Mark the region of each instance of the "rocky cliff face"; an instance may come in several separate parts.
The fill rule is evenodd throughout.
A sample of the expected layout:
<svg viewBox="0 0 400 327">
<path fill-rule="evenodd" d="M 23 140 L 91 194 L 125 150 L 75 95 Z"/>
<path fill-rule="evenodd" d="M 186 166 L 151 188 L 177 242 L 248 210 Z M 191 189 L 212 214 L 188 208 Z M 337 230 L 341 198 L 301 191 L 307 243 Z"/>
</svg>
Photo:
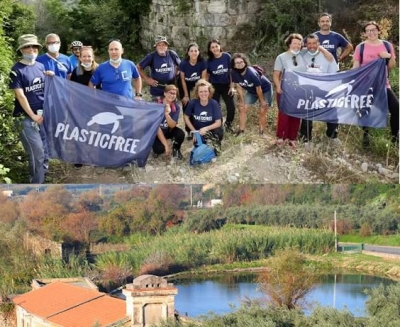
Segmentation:
<svg viewBox="0 0 400 327">
<path fill-rule="evenodd" d="M 143 17 L 142 22 L 142 46 L 147 49 L 152 48 L 155 35 L 165 35 L 171 43 L 172 47 L 182 52 L 190 42 L 196 42 L 203 46 L 211 38 L 215 38 L 219 39 L 223 47 L 231 42 L 234 42 L 236 34 L 245 24 L 255 24 L 258 20 L 263 11 L 264 0 L 152 0 L 151 11 L 148 17 Z"/>
</svg>

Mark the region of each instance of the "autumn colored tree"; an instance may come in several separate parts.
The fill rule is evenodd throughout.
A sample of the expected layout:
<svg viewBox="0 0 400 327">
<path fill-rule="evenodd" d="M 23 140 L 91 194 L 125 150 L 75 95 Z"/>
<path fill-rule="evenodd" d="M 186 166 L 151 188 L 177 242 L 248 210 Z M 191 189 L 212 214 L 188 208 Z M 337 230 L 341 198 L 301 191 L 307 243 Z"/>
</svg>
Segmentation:
<svg viewBox="0 0 400 327">
<path fill-rule="evenodd" d="M 102 205 L 104 201 L 103 199 L 97 191 L 93 190 L 91 191 L 85 192 L 81 194 L 78 200 L 78 210 L 81 211 L 94 211 L 92 212 L 100 211 Z"/>
<path fill-rule="evenodd" d="M 25 220 L 29 229 L 45 237 L 55 240 L 61 240 L 64 234 L 61 224 L 66 216 L 72 209 L 72 196 L 62 185 L 52 185 L 46 189 L 46 191 L 40 193 L 32 190 L 20 204 L 20 209 L 21 215 Z"/>
<path fill-rule="evenodd" d="M 96 216 L 92 212 L 86 211 L 83 211 L 75 213 L 69 213 L 63 221 L 61 226 L 65 232 L 69 235 L 71 239 L 79 241 L 88 244 L 90 243 L 90 233 L 97 229 L 97 223 Z"/>
<path fill-rule="evenodd" d="M 137 198 L 142 199 L 146 199 L 149 195 L 152 189 L 150 186 L 140 185 L 134 185 L 131 189 L 127 190 L 119 191 L 114 194 L 112 202 L 116 204 L 123 204 L 132 200 L 133 199 Z"/>
<path fill-rule="evenodd" d="M 7 223 L 12 223 L 16 221 L 18 219 L 19 215 L 19 210 L 18 203 L 14 201 L 8 197 L 0 193 L 0 201 L 1 205 L 0 216 L 0 222 Z"/>
<path fill-rule="evenodd" d="M 305 296 L 312 290 L 318 279 L 318 275 L 314 268 L 307 266 L 305 256 L 301 253 L 295 250 L 288 249 L 277 251 L 273 257 L 268 262 L 268 271 L 262 274 L 259 280 L 261 289 L 267 296 L 273 306 L 280 307 L 284 307 L 288 309 L 294 309 L 298 307 L 302 307 L 305 303 Z"/>
</svg>

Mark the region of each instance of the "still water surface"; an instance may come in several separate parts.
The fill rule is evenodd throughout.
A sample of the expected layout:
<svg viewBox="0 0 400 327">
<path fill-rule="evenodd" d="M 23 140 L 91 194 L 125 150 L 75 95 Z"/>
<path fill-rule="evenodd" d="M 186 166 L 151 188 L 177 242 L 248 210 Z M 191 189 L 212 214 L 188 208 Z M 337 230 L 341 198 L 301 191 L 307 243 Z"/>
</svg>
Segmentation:
<svg viewBox="0 0 400 327">
<path fill-rule="evenodd" d="M 229 274 L 214 276 L 208 276 L 185 279 L 173 280 L 174 286 L 178 288 L 178 294 L 175 298 L 175 308 L 183 315 L 187 314 L 192 317 L 202 315 L 212 311 L 217 314 L 224 314 L 235 310 L 233 306 L 239 307 L 244 298 L 259 299 L 264 297 L 262 293 L 258 290 L 258 285 L 256 281 L 257 275 L 253 273 L 248 273 L 244 274 Z M 377 287 L 380 283 L 388 285 L 394 282 L 390 280 L 374 276 L 341 274 L 327 275 L 322 276 L 320 282 L 315 288 L 307 297 L 307 302 L 313 304 L 318 303 L 322 306 L 327 306 L 334 307 L 338 309 L 347 309 L 356 316 L 365 316 L 365 303 L 368 297 L 362 292 L 368 288 Z"/>
</svg>

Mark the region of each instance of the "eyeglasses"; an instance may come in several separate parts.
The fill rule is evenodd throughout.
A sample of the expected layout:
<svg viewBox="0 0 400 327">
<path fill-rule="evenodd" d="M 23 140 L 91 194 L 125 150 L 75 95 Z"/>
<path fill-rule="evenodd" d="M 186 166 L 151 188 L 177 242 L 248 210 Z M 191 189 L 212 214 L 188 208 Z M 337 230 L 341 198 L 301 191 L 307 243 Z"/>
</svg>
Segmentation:
<svg viewBox="0 0 400 327">
<path fill-rule="evenodd" d="M 170 91 L 166 93 L 168 93 L 168 94 L 173 96 L 177 96 L 177 93 Z"/>
<path fill-rule="evenodd" d="M 27 45 L 23 47 L 20 48 L 23 49 L 31 49 L 29 48 L 35 49 L 39 49 L 39 46 L 35 45 Z"/>
<path fill-rule="evenodd" d="M 315 66 L 315 58 L 314 56 L 311 60 L 311 68 L 314 68 Z"/>
<path fill-rule="evenodd" d="M 60 41 L 51 41 L 46 43 L 47 45 L 60 44 Z"/>
<path fill-rule="evenodd" d="M 74 51 L 78 51 L 81 50 L 81 47 L 72 47 L 73 52 Z"/>
<path fill-rule="evenodd" d="M 296 58 L 296 56 L 293 56 L 292 59 L 293 65 L 296 66 L 298 65 Z"/>
<path fill-rule="evenodd" d="M 378 31 L 378 29 L 376 28 L 373 29 L 365 30 L 365 33 L 374 33 Z"/>
</svg>

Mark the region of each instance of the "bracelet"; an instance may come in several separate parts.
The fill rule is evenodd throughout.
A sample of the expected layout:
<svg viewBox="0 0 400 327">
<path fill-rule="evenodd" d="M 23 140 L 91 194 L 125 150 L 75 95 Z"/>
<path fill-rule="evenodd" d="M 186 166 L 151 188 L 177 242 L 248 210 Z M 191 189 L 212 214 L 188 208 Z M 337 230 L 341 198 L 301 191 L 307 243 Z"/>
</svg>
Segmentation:
<svg viewBox="0 0 400 327">
<path fill-rule="evenodd" d="M 143 93 L 137 92 L 135 96 L 142 97 L 143 95 L 141 94 Z"/>
</svg>

